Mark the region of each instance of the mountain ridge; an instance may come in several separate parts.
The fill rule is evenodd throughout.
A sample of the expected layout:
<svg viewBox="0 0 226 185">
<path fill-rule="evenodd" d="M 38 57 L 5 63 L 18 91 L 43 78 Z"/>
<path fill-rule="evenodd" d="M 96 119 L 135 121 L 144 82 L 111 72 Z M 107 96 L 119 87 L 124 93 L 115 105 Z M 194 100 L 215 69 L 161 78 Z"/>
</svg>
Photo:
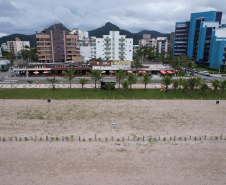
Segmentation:
<svg viewBox="0 0 226 185">
<path fill-rule="evenodd" d="M 142 39 L 142 35 L 145 34 L 151 34 L 151 38 L 162 37 L 167 37 L 171 34 L 169 33 L 161 33 L 157 31 L 151 30 L 143 30 L 137 33 L 132 33 L 129 31 L 122 29 L 121 29 L 117 26 L 109 22 L 107 22 L 104 26 L 97 28 L 93 30 L 88 31 L 89 35 L 90 36 L 94 36 L 98 38 L 102 38 L 104 34 L 105 35 L 109 35 L 109 31 L 119 31 L 120 33 L 120 35 L 126 35 L 126 38 L 133 38 L 134 42 L 133 41 L 134 45 L 138 45 L 139 40 Z M 0 44 L 5 43 L 8 41 L 12 41 L 15 40 L 15 37 L 19 37 L 22 41 L 30 41 L 30 46 L 32 47 L 36 47 L 36 34 L 29 35 L 21 34 L 16 33 L 11 35 L 1 37 L 0 40 Z M 59 23 L 61 28 L 61 29 L 65 29 L 69 30 L 61 23 Z M 52 25 L 45 30 L 48 30 L 53 29 L 54 25 Z"/>
</svg>

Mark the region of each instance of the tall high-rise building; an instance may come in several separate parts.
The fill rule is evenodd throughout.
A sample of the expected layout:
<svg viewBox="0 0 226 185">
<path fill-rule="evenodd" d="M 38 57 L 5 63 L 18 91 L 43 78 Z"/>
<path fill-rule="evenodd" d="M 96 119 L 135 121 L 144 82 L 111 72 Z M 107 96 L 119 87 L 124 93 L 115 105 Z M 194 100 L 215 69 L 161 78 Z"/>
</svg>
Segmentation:
<svg viewBox="0 0 226 185">
<path fill-rule="evenodd" d="M 214 68 L 221 68 L 225 65 L 226 59 L 226 28 L 221 24 L 222 12 L 211 11 L 207 12 L 193 13 L 191 15 L 190 21 L 184 22 L 177 22 L 175 29 L 174 52 L 174 56 L 186 55 L 193 58 L 197 63 L 208 65 Z"/>
<path fill-rule="evenodd" d="M 120 36 L 119 31 L 110 31 L 109 35 L 103 35 L 103 38 L 96 38 L 96 58 L 101 58 L 105 60 L 127 60 L 132 61 L 133 59 L 133 39 L 131 38 L 126 38 L 126 35 L 121 35 Z"/>
<path fill-rule="evenodd" d="M 70 30 L 61 30 L 60 25 L 61 24 L 55 24 L 53 30 L 45 30 L 41 33 L 36 33 L 36 38 L 38 54 L 38 61 L 41 62 L 48 63 L 63 62 L 70 61 L 79 54 L 79 51 L 77 45 L 77 35 L 75 34 L 70 34 Z"/>
</svg>

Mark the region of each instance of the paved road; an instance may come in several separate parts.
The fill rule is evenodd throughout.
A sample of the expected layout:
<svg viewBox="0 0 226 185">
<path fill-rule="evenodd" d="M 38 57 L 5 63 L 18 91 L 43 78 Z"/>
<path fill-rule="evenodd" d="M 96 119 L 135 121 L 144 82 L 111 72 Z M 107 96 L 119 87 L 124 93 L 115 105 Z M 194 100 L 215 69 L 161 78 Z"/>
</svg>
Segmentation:
<svg viewBox="0 0 226 185">
<path fill-rule="evenodd" d="M 19 77 L 12 77 L 10 72 L 6 72 L 0 72 L 0 87 L 3 88 L 49 88 L 50 86 L 49 82 L 45 79 L 48 77 L 32 77 L 34 78 Z M 157 75 L 153 75 L 152 82 L 147 85 L 147 88 L 158 88 L 161 86 L 161 82 L 162 78 Z M 57 81 L 56 86 L 58 88 L 65 88 L 69 87 L 69 81 L 66 79 L 62 77 L 56 77 Z M 215 75 L 208 77 L 201 75 L 195 74 L 195 76 L 200 76 L 206 81 L 209 86 L 211 81 L 211 80 L 215 79 L 226 79 L 225 77 L 223 78 L 221 76 Z M 81 88 L 81 86 L 79 83 L 79 78 L 81 78 L 82 77 L 77 77 L 72 80 L 72 88 Z M 89 80 L 88 84 L 84 86 L 87 88 L 94 88 L 94 80 L 93 80 L 89 77 L 84 77 Z M 144 88 L 144 83 L 143 85 L 139 79 L 137 83 L 138 84 L 133 85 L 134 88 Z M 27 80 L 32 80 L 33 82 L 32 84 L 28 84 Z M 104 77 L 104 79 L 111 78 L 116 78 L 114 77 Z M 37 85 L 35 80 L 39 80 L 39 84 Z M 177 77 L 173 77 L 173 79 L 177 79 Z M 182 77 L 186 79 L 190 77 Z M 53 78 L 51 77 L 49 77 L 49 78 Z"/>
</svg>

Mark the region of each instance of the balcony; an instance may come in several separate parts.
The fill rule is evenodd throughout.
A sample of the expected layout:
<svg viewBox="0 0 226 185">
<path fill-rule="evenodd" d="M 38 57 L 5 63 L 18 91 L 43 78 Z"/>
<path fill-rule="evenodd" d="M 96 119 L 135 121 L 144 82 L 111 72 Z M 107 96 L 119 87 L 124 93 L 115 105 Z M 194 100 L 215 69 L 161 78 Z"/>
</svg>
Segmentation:
<svg viewBox="0 0 226 185">
<path fill-rule="evenodd" d="M 126 48 L 122 47 L 119 47 L 119 50 L 124 50 Z"/>
<path fill-rule="evenodd" d="M 120 56 L 121 55 L 125 54 L 125 52 L 119 52 Z"/>
<path fill-rule="evenodd" d="M 107 50 L 111 50 L 111 48 L 107 47 L 103 49 Z"/>
<path fill-rule="evenodd" d="M 119 41 L 125 41 L 125 39 L 119 39 Z"/>
<path fill-rule="evenodd" d="M 112 44 L 110 43 L 106 43 L 103 45 L 109 46 Z"/>
<path fill-rule="evenodd" d="M 120 47 L 121 46 L 125 45 L 125 43 L 119 43 Z"/>
<path fill-rule="evenodd" d="M 105 52 L 106 55 L 110 55 L 112 53 L 110 52 Z"/>
<path fill-rule="evenodd" d="M 109 38 L 105 38 L 104 41 L 111 41 L 111 39 Z"/>
</svg>

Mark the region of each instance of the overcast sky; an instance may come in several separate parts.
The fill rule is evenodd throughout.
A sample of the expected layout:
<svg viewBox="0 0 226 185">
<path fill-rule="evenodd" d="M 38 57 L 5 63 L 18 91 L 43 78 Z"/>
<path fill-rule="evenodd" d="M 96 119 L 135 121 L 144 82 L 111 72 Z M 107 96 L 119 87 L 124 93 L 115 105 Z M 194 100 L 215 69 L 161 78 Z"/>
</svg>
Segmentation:
<svg viewBox="0 0 226 185">
<path fill-rule="evenodd" d="M 179 22 L 189 20 L 191 13 L 206 11 L 223 11 L 222 23 L 226 23 L 226 0 L 147 0 L 70 0 L 0 0 L 0 37 L 14 33 L 27 34 L 35 34 L 37 30 L 39 32 L 53 24 L 61 22 L 69 29 L 75 28 L 79 28 L 86 32 L 103 26 L 106 22 L 110 22 L 120 27 L 134 33 L 144 30 L 155 30 L 164 33 L 174 32 L 175 22 Z"/>
</svg>

